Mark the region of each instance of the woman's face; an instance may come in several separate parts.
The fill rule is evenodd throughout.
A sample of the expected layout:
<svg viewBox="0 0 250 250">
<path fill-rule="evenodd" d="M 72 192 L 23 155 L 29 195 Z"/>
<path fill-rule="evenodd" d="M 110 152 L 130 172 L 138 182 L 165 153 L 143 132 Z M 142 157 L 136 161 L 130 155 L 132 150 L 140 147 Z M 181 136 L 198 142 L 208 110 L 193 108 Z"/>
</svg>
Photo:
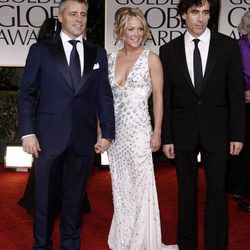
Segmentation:
<svg viewBox="0 0 250 250">
<path fill-rule="evenodd" d="M 123 37 L 124 43 L 124 45 L 129 46 L 135 48 L 140 46 L 143 40 L 144 30 L 142 22 L 137 18 L 135 17 L 130 17 L 128 20 L 127 28 L 124 31 Z"/>
</svg>

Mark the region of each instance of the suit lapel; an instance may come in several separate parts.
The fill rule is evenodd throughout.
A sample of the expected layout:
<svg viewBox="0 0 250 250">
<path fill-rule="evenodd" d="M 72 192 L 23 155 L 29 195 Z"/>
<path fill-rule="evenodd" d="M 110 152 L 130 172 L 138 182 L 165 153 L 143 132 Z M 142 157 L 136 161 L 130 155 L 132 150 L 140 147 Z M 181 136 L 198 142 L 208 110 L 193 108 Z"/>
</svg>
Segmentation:
<svg viewBox="0 0 250 250">
<path fill-rule="evenodd" d="M 219 54 L 219 51 L 218 40 L 215 33 L 211 31 L 211 37 L 209 47 L 208 57 L 207 60 L 205 72 L 200 91 L 198 94 L 200 95 L 208 82 L 209 77 L 211 74 L 215 65 L 216 59 L 216 54 Z M 184 39 L 184 35 L 182 35 L 180 40 L 179 49 L 179 55 L 181 66 L 184 76 L 189 84 L 193 91 L 197 94 L 188 71 L 188 69 L 186 61 L 185 50 Z"/>
<path fill-rule="evenodd" d="M 218 39 L 216 39 L 216 34 L 211 31 L 211 37 L 209 47 L 208 57 L 207 59 L 206 68 L 202 84 L 200 92 L 202 92 L 207 84 L 208 82 L 209 77 L 211 74 L 214 68 L 216 60 L 216 55 L 220 54 L 219 53 Z"/>
<path fill-rule="evenodd" d="M 52 40 L 52 43 L 48 44 L 49 48 L 50 51 L 53 56 L 54 57 L 59 69 L 60 69 L 61 73 L 70 87 L 72 88 L 72 87 L 69 68 L 65 54 L 62 42 L 59 35 Z M 83 39 L 84 53 L 84 71 L 79 85 L 78 88 L 75 93 L 77 93 L 84 85 L 88 79 L 93 69 L 94 64 L 96 59 L 97 48 L 95 47 L 89 46 L 88 42 Z"/>
<path fill-rule="evenodd" d="M 187 82 L 193 91 L 196 93 L 191 78 L 189 74 L 186 58 L 185 51 L 184 35 L 185 34 L 181 35 L 177 49 L 176 54 L 177 58 L 180 58 L 180 67 Z"/>
<path fill-rule="evenodd" d="M 89 46 L 88 42 L 87 41 L 83 39 L 84 53 L 84 72 L 83 72 L 81 80 L 77 90 L 75 91 L 77 92 L 84 86 L 90 75 L 93 69 L 94 64 L 96 60 L 96 58 L 97 48 L 95 47 Z"/>
<path fill-rule="evenodd" d="M 51 53 L 53 56 L 54 57 L 59 69 L 60 69 L 61 73 L 70 87 L 72 88 L 70 73 L 67 61 L 64 50 L 62 42 L 59 35 L 52 41 L 55 41 L 49 44 L 49 49 Z"/>
</svg>

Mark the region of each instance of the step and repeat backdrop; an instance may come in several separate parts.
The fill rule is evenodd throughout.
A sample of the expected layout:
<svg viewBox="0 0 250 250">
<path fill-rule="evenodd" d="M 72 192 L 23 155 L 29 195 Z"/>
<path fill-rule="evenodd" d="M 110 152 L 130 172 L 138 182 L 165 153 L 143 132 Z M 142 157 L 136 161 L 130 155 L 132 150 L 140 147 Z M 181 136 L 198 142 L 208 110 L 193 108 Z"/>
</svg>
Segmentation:
<svg viewBox="0 0 250 250">
<path fill-rule="evenodd" d="M 177 6 L 180 0 L 110 0 L 106 1 L 106 14 L 105 33 L 106 31 L 105 40 L 105 46 L 108 52 L 113 51 L 119 49 L 119 43 L 115 47 L 115 42 L 113 34 L 114 18 L 116 12 L 119 8 L 127 6 L 136 7 L 140 8 L 144 13 L 151 31 L 151 37 L 146 44 L 146 47 L 158 53 L 159 46 L 169 41 L 183 33 L 185 29 L 184 28 L 178 15 Z"/>
<path fill-rule="evenodd" d="M 24 66 L 26 58 L 30 45 L 36 42 L 38 32 L 41 25 L 45 18 L 50 17 L 57 17 L 59 0 L 0 0 L 0 66 Z M 144 13 L 151 30 L 151 39 L 147 42 L 146 47 L 158 53 L 159 46 L 171 40 L 184 32 L 184 28 L 177 13 L 177 7 L 179 0 L 105 0 L 105 46 L 108 52 L 114 51 L 119 49 L 119 45 L 114 46 L 113 27 L 115 14 L 118 9 L 125 6 L 132 6 L 140 8 Z M 239 24 L 241 16 L 250 8 L 250 0 L 221 0 L 220 6 L 219 31 L 237 39 L 239 35 L 237 31 L 237 25 Z"/>
<path fill-rule="evenodd" d="M 38 32 L 41 25 L 44 20 L 48 17 L 57 17 L 58 11 L 58 5 L 61 0 L 0 0 L 0 66 L 24 66 L 26 57 L 29 49 L 30 45 L 36 42 Z"/>
<path fill-rule="evenodd" d="M 237 27 L 240 22 L 241 18 L 244 14 L 244 13 L 250 9 L 250 0 L 221 0 L 221 6 L 219 18 L 219 22 L 218 31 L 236 39 L 240 38 L 239 37 L 239 34 L 237 30 Z"/>
</svg>

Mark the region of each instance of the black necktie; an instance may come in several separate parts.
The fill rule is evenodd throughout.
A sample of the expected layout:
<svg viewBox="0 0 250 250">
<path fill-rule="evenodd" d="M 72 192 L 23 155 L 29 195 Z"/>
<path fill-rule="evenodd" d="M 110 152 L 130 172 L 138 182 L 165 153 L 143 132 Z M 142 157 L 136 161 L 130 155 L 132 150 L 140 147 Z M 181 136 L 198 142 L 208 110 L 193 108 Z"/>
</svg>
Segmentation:
<svg viewBox="0 0 250 250">
<path fill-rule="evenodd" d="M 199 93 L 201 86 L 203 78 L 202 68 L 202 64 L 200 52 L 198 47 L 199 39 L 195 39 L 193 40 L 195 45 L 193 56 L 193 61 L 194 79 L 194 85 L 197 92 Z"/>
<path fill-rule="evenodd" d="M 69 42 L 73 47 L 71 51 L 70 57 L 70 61 L 69 66 L 71 75 L 72 85 L 72 86 L 75 92 L 77 89 L 80 81 L 81 75 L 81 68 L 79 55 L 76 47 L 79 40 L 70 40 Z"/>
</svg>

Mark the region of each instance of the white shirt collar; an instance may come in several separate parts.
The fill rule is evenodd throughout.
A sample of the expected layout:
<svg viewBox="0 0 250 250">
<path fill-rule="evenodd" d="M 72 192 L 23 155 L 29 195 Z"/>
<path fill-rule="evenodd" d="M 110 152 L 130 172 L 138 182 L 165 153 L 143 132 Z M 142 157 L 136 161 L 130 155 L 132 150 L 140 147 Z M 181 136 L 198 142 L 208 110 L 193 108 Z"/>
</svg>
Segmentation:
<svg viewBox="0 0 250 250">
<path fill-rule="evenodd" d="M 204 32 L 198 37 L 197 38 L 201 40 L 200 41 L 207 43 L 209 43 L 211 35 L 211 32 L 207 27 Z M 194 39 L 197 37 L 194 37 L 187 31 L 184 36 L 186 37 L 184 37 L 185 39 L 185 43 L 187 44 L 193 42 L 193 38 Z"/>
<path fill-rule="evenodd" d="M 66 34 L 62 31 L 60 33 L 61 38 L 63 43 L 67 43 L 70 39 L 71 40 L 73 39 L 71 38 Z M 83 40 L 82 36 L 80 36 L 74 39 L 75 40 L 79 40 L 81 44 L 82 42 L 83 44 Z"/>
</svg>

